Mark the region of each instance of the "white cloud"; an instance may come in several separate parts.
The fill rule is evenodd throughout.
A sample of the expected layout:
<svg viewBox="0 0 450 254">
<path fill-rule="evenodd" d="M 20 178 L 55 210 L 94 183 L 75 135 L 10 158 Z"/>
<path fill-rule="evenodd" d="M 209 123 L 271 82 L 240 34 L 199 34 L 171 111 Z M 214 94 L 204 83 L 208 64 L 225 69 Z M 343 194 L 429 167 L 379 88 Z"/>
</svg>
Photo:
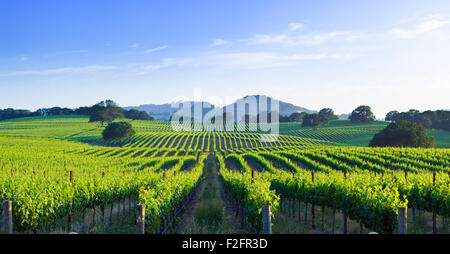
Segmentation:
<svg viewBox="0 0 450 254">
<path fill-rule="evenodd" d="M 211 46 L 213 47 L 226 45 L 231 44 L 231 41 L 230 40 L 218 39 L 214 39 L 210 45 Z"/>
<path fill-rule="evenodd" d="M 0 77 L 16 76 L 37 75 L 52 75 L 56 74 L 79 73 L 87 73 L 94 72 L 112 70 L 117 69 L 119 68 L 114 66 L 100 65 L 88 65 L 90 66 L 74 67 L 54 68 L 54 69 L 32 70 L 19 71 L 4 73 L 0 73 Z"/>
<path fill-rule="evenodd" d="M 251 44 L 266 44 L 281 43 L 285 41 L 288 39 L 288 35 L 287 34 L 273 35 L 263 35 L 259 34 L 261 35 L 256 35 L 252 38 L 248 40 L 248 43 Z"/>
<path fill-rule="evenodd" d="M 303 54 L 289 54 L 285 55 L 281 54 L 264 52 L 239 52 L 237 53 L 227 53 L 214 55 L 207 57 L 207 63 L 230 68 L 249 69 L 271 68 L 276 67 L 284 67 L 296 65 L 306 61 L 332 59 L 348 59 L 354 57 L 350 54 L 335 54 L 325 53 Z"/>
<path fill-rule="evenodd" d="M 194 59 L 190 58 L 166 58 L 162 60 L 160 64 L 154 64 L 141 66 L 138 71 L 137 74 L 141 75 L 146 74 L 149 72 L 160 69 L 165 67 L 178 66 L 184 66 L 194 62 Z"/>
<path fill-rule="evenodd" d="M 291 31 L 295 31 L 304 27 L 304 25 L 300 23 L 290 23 L 289 26 Z"/>
<path fill-rule="evenodd" d="M 336 31 L 338 32 L 320 33 L 314 34 L 312 35 L 302 36 L 292 40 L 292 44 L 297 45 L 301 45 L 310 46 L 322 44 L 324 43 L 332 40 L 337 41 L 348 41 L 346 42 L 358 40 L 364 36 L 361 34 L 346 31 L 342 32 Z"/>
<path fill-rule="evenodd" d="M 248 44 L 252 45 L 259 44 L 281 44 L 287 46 L 314 46 L 318 45 L 323 44 L 330 41 L 341 41 L 348 42 L 355 41 L 363 37 L 364 35 L 360 33 L 351 32 L 347 31 L 334 31 L 336 32 L 320 33 L 305 35 L 280 34 L 278 35 L 256 35 L 251 38 L 246 40 Z"/>
<path fill-rule="evenodd" d="M 145 53 L 151 53 L 161 50 L 168 48 L 168 46 L 166 45 L 164 45 L 156 48 L 152 48 L 145 51 Z"/>
<path fill-rule="evenodd" d="M 332 59 L 349 59 L 355 56 L 350 53 L 324 53 L 302 54 L 280 54 L 268 52 L 235 52 L 231 53 L 217 53 L 201 55 L 195 58 L 169 58 L 163 59 L 161 64 L 142 66 L 137 74 L 143 74 L 163 68 L 176 66 L 199 67 L 214 67 L 225 68 L 248 69 L 255 69 L 281 67 L 293 66 L 306 61 L 314 61 Z"/>
<path fill-rule="evenodd" d="M 137 49 L 138 48 L 142 48 L 141 44 L 137 43 L 134 43 L 129 46 L 131 48 Z"/>
<path fill-rule="evenodd" d="M 422 34 L 433 31 L 437 30 L 445 26 L 450 25 L 450 21 L 448 21 L 442 20 L 441 15 L 433 15 L 431 16 L 425 17 L 420 19 L 421 21 L 420 23 L 416 25 L 416 27 L 409 29 L 393 29 L 391 30 L 391 34 L 395 36 L 396 38 L 405 39 L 409 39 L 414 38 Z"/>
</svg>

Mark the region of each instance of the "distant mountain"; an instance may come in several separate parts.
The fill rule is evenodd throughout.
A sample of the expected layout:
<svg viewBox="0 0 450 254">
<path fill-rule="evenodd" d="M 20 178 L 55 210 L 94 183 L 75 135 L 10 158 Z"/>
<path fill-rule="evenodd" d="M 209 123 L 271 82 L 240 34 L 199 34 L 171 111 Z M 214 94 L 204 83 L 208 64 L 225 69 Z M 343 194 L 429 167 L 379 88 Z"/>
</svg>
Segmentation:
<svg viewBox="0 0 450 254">
<path fill-rule="evenodd" d="M 344 120 L 348 119 L 351 114 L 339 114 L 341 115 L 337 115 L 339 120 Z"/>
<path fill-rule="evenodd" d="M 165 121 L 169 120 L 171 116 L 182 108 L 184 103 L 189 103 L 191 107 L 191 111 L 193 111 L 195 107 L 203 108 L 203 115 L 204 115 L 211 110 L 215 108 L 215 106 L 207 102 L 201 102 L 188 101 L 184 102 L 176 102 L 177 107 L 172 107 L 171 103 L 162 104 L 158 105 L 154 104 L 144 104 L 144 105 L 124 107 L 124 109 L 130 110 L 131 109 L 135 109 L 148 112 L 152 116 L 157 120 L 161 120 Z"/>
<path fill-rule="evenodd" d="M 233 104 L 241 103 L 243 102 L 250 97 L 252 97 L 256 98 L 256 100 L 258 103 L 261 97 L 263 101 L 267 101 L 268 107 L 270 107 L 271 103 L 274 102 L 278 102 L 279 104 L 279 109 L 280 115 L 286 116 L 290 116 L 290 115 L 295 112 L 302 113 L 300 112 L 305 112 L 309 114 L 313 113 L 317 113 L 317 111 L 307 109 L 307 108 L 297 106 L 290 103 L 285 102 L 263 95 L 253 95 L 249 96 L 246 96 L 241 99 L 239 99 L 235 102 Z M 258 112 L 268 111 L 266 110 L 268 109 L 259 109 L 259 103 L 258 106 Z"/>
<path fill-rule="evenodd" d="M 256 110 L 257 114 L 268 110 L 271 106 L 273 102 L 279 102 L 279 110 L 280 114 L 284 116 L 288 116 L 295 112 L 317 113 L 317 111 L 307 109 L 307 108 L 297 106 L 290 103 L 285 102 L 273 99 L 273 98 L 262 95 L 253 95 L 256 100 L 257 107 Z M 181 102 L 177 102 L 180 104 L 176 108 L 172 108 L 172 105 L 169 103 L 158 105 L 152 104 L 148 104 L 137 106 L 123 107 L 128 110 L 133 109 L 141 110 L 147 112 L 157 120 L 169 120 L 171 115 L 180 110 L 182 106 Z M 190 103 L 192 113 L 195 106 L 200 106 L 204 105 L 203 116 L 210 111 L 214 109 L 223 112 L 233 112 L 235 116 L 235 120 L 240 119 L 241 116 L 237 116 L 237 105 L 242 105 L 246 102 L 251 101 L 251 96 L 245 96 L 231 104 L 221 108 L 215 108 L 215 106 L 207 102 L 192 102 L 194 101 L 184 102 L 185 103 Z M 263 109 L 259 107 L 259 103 L 260 99 L 267 102 L 267 108 Z M 181 114 L 184 115 L 188 114 L 188 111 Z M 246 114 L 250 113 L 247 109 Z"/>
</svg>

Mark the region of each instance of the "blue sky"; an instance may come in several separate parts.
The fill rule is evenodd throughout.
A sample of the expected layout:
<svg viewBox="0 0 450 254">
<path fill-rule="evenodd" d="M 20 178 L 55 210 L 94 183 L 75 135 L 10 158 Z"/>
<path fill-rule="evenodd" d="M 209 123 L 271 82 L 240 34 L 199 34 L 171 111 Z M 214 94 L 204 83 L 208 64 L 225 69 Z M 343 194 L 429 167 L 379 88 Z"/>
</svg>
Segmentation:
<svg viewBox="0 0 450 254">
<path fill-rule="evenodd" d="M 39 1 L 1 0 L 0 8 L 0 108 L 8 107 L 34 109 L 53 106 L 75 107 L 93 104 L 104 99 L 111 98 L 123 106 L 167 102 L 179 96 L 193 98 L 195 88 L 201 88 L 204 97 L 239 97 L 251 94 L 264 94 L 311 109 L 332 108 L 338 113 L 347 113 L 360 105 L 370 105 L 378 118 L 382 118 L 389 110 L 428 109 L 449 109 L 450 73 L 450 2 L 446 0 L 426 1 L 419 0 L 335 1 L 251 1 L 161 1 L 68 1 Z"/>
</svg>

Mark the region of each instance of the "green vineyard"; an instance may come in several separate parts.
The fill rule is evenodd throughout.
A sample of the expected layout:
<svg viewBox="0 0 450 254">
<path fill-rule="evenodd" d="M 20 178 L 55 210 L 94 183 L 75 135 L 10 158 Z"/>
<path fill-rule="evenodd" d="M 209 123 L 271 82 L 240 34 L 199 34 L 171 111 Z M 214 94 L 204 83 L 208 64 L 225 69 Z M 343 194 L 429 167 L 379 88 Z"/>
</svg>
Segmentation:
<svg viewBox="0 0 450 254">
<path fill-rule="evenodd" d="M 104 143 L 101 134 L 103 127 L 96 123 L 88 123 L 88 117 L 57 116 L 51 117 L 34 117 L 0 121 L 0 201 L 12 200 L 14 232 L 44 233 L 57 232 L 62 223 L 65 231 L 73 229 L 72 216 L 82 213 L 83 219 L 87 210 L 98 209 L 105 218 L 105 207 L 120 206 L 126 199 L 131 210 L 135 211 L 137 204 L 145 205 L 145 233 L 170 233 L 181 223 L 181 217 L 189 208 L 190 202 L 204 180 L 206 165 L 217 165 L 218 179 L 224 190 L 226 202 L 236 214 L 244 232 L 263 233 L 262 206 L 271 206 L 273 229 L 282 228 L 281 220 L 296 221 L 305 228 L 324 231 L 325 211 L 332 211 L 333 227 L 330 231 L 335 232 L 337 214 L 341 215 L 347 234 L 347 220 L 358 223 L 363 230 L 385 233 L 396 233 L 399 207 L 407 207 L 414 214 L 425 213 L 430 214 L 430 223 L 424 227 L 435 233 L 449 233 L 450 201 L 450 133 L 442 131 L 429 131 L 436 139 L 437 149 L 409 148 L 368 148 L 367 145 L 373 135 L 386 126 L 383 121 L 367 125 L 354 125 L 346 121 L 332 121 L 326 126 L 313 130 L 294 123 L 281 123 L 279 139 L 271 142 L 262 142 L 261 137 L 265 133 L 244 131 L 217 132 L 204 130 L 180 132 L 173 131 L 169 122 L 147 121 L 130 121 L 137 133 L 120 147 L 115 143 Z M 416 220 L 413 214 L 414 228 L 408 228 L 408 232 L 416 232 Z M 2 205 L 1 214 L 6 212 Z"/>
</svg>

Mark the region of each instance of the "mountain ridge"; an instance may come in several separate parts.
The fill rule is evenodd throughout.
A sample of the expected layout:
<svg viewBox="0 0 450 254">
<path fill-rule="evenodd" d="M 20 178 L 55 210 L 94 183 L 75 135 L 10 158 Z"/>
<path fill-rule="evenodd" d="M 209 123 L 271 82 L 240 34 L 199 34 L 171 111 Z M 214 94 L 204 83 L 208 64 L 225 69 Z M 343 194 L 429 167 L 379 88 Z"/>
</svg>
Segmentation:
<svg viewBox="0 0 450 254">
<path fill-rule="evenodd" d="M 190 103 L 192 108 L 196 105 L 199 106 L 199 104 L 205 105 L 203 109 L 203 115 L 204 115 L 211 110 L 216 109 L 216 106 L 211 103 L 203 101 L 180 101 L 174 103 L 178 103 L 178 107 L 172 109 L 172 103 L 156 104 L 142 104 L 138 106 L 131 106 L 123 107 L 128 110 L 135 109 L 145 111 L 147 112 L 157 120 L 169 120 L 171 115 L 180 110 L 183 103 Z M 280 115 L 287 116 L 295 112 L 317 113 L 317 111 L 308 109 L 308 108 L 297 106 L 291 103 L 290 103 L 275 99 L 271 97 L 263 95 L 249 95 L 241 98 L 230 104 L 220 108 L 225 111 L 233 106 L 236 111 L 237 103 L 244 103 L 249 97 L 254 96 L 257 100 L 258 113 L 263 112 L 263 110 L 259 110 L 259 97 L 266 97 L 268 102 L 271 106 L 272 101 L 279 101 L 279 109 Z"/>
</svg>

